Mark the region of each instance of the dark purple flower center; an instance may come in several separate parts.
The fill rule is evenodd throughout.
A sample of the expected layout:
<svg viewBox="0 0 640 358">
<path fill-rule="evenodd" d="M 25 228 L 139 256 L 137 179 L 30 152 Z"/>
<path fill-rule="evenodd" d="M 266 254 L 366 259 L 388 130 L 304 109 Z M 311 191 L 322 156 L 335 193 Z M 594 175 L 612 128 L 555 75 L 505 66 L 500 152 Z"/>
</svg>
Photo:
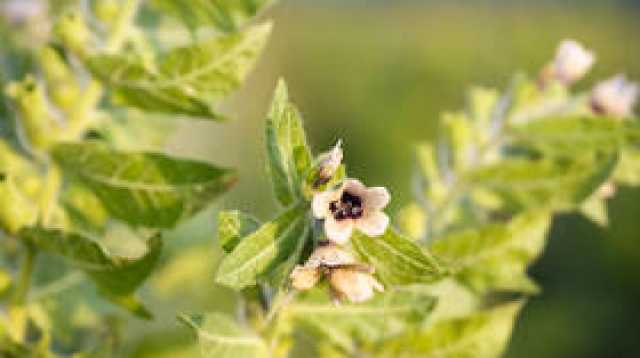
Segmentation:
<svg viewBox="0 0 640 358">
<path fill-rule="evenodd" d="M 363 211 L 362 202 L 361 198 L 355 195 L 348 193 L 346 190 L 342 195 L 339 201 L 334 201 L 330 203 L 330 210 L 336 220 L 353 219 L 357 219 L 362 217 Z"/>
</svg>

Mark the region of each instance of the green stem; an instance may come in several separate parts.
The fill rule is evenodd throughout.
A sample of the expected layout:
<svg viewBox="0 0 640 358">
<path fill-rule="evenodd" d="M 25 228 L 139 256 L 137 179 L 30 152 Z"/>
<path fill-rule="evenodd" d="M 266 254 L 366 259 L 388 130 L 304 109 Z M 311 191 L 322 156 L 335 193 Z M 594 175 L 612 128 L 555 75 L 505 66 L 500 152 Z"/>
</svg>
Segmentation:
<svg viewBox="0 0 640 358">
<path fill-rule="evenodd" d="M 18 280 L 17 285 L 13 294 L 13 299 L 12 301 L 14 305 L 19 306 L 23 305 L 26 301 L 26 298 L 31 285 L 31 280 L 35 262 L 37 252 L 33 247 L 27 244 L 26 247 L 25 254 L 22 261 Z"/>
</svg>

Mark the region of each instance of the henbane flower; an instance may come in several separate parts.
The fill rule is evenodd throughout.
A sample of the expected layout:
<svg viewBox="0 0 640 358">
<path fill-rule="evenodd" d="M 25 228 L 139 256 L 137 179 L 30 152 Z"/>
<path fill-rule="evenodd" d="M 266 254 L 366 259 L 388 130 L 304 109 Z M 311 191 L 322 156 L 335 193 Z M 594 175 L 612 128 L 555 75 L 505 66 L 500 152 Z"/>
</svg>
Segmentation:
<svg viewBox="0 0 640 358">
<path fill-rule="evenodd" d="M 333 243 L 325 242 L 316 248 L 305 264 L 296 266 L 290 276 L 292 287 L 298 290 L 307 290 L 312 288 L 324 277 L 328 278 L 334 300 L 347 300 L 351 302 L 362 302 L 372 298 L 376 291 L 383 292 L 385 288 L 373 276 L 374 271 L 372 267 L 357 262 L 351 254 Z"/>
<path fill-rule="evenodd" d="M 313 214 L 318 219 L 324 219 L 324 229 L 328 240 L 338 244 L 343 244 L 348 241 L 354 228 L 369 236 L 378 236 L 384 233 L 389 223 L 389 217 L 382 210 L 390 202 L 390 195 L 385 187 L 376 187 L 368 188 L 359 181 L 354 179 L 348 179 L 336 189 L 315 194 L 312 203 Z"/>
<path fill-rule="evenodd" d="M 593 90 L 591 96 L 591 106 L 594 112 L 599 114 L 612 116 L 620 118 L 628 117 L 632 115 L 633 108 L 636 103 L 640 90 L 637 84 L 629 82 L 624 75 L 618 75 L 596 85 Z"/>
<path fill-rule="evenodd" d="M 579 80 L 587 74 L 595 62 L 595 57 L 594 53 L 586 49 L 578 42 L 574 40 L 564 40 L 559 45 L 556 51 L 555 57 L 552 62 L 547 65 L 542 71 L 540 78 L 543 84 L 552 78 L 566 86 L 570 85 Z"/>
</svg>

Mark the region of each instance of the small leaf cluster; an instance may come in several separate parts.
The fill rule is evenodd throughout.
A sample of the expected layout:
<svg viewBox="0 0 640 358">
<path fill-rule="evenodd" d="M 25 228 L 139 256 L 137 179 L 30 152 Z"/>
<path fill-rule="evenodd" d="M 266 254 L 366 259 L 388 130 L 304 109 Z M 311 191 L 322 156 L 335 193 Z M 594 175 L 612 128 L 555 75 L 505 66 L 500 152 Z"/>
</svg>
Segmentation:
<svg viewBox="0 0 640 358">
<path fill-rule="evenodd" d="M 61 352 L 110 356 L 117 340 L 115 327 L 96 311 L 95 340 L 65 341 L 68 332 L 56 329 L 66 324 L 47 314 L 44 304 L 66 287 L 90 279 L 103 299 L 147 320 L 153 316 L 135 292 L 157 267 L 163 247 L 162 230 L 170 229 L 207 207 L 237 181 L 234 170 L 163 153 L 162 147 L 179 120 L 219 121 L 225 118 L 218 110 L 221 101 L 239 87 L 251 70 L 269 38 L 271 23 L 251 24 L 254 16 L 272 2 L 266 1 L 177 2 L 173 1 L 108 0 L 86 2 L 64 6 L 43 3 L 38 25 L 45 29 L 36 43 L 21 44 L 19 34 L 7 34 L 7 54 L 3 54 L 0 156 L 0 336 L 0 357 L 53 356 Z M 34 269 L 54 264 L 59 275 L 40 285 L 46 294 L 29 295 Z M 164 32 L 184 34 L 181 38 L 157 42 Z M 124 252 L 119 246 L 138 242 L 140 250 Z M 2 23 L 3 36 L 16 28 Z M 25 57 L 23 67 L 11 66 Z"/>
</svg>

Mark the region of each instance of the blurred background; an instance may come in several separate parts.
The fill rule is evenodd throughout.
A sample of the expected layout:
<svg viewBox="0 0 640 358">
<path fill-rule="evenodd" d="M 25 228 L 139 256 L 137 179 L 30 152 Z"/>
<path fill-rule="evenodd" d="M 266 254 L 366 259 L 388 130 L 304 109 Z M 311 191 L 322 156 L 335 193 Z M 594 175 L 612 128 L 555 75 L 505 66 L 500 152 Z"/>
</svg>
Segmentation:
<svg viewBox="0 0 640 358">
<path fill-rule="evenodd" d="M 259 219 L 269 219 L 275 206 L 264 169 L 263 134 L 264 117 L 276 79 L 282 75 L 289 84 L 291 95 L 305 117 L 309 139 L 316 152 L 327 150 L 340 138 L 344 141 L 346 160 L 350 175 L 361 178 L 368 184 L 387 186 L 393 194 L 392 213 L 410 200 L 410 180 L 413 169 L 412 151 L 415 143 L 435 138 L 439 112 L 462 109 L 467 88 L 474 85 L 504 88 L 515 71 L 524 71 L 534 76 L 552 55 L 558 42 L 565 38 L 577 39 L 596 52 L 599 60 L 593 72 L 577 86 L 585 90 L 598 80 L 623 71 L 636 81 L 640 81 L 640 1 L 444 1 L 361 0 L 357 1 L 284 0 L 261 17 L 275 19 L 275 30 L 264 56 L 246 84 L 225 105 L 225 111 L 233 120 L 222 124 L 182 121 L 166 148 L 172 153 L 238 168 L 241 179 L 237 187 L 213 207 L 171 233 L 161 267 L 142 291 L 158 318 L 150 324 L 133 319 L 124 327 L 127 355 L 139 357 L 190 356 L 192 339 L 186 330 L 175 322 L 175 312 L 193 312 L 232 307 L 233 293 L 213 285 L 213 272 L 220 254 L 215 245 L 215 214 L 219 208 L 235 208 L 254 213 Z M 640 190 L 622 187 L 608 204 L 612 219 L 609 228 L 601 228 L 579 215 L 561 215 L 555 220 L 544 256 L 530 270 L 543 288 L 543 292 L 529 301 L 516 327 L 507 357 L 640 357 L 640 211 Z"/>
</svg>

